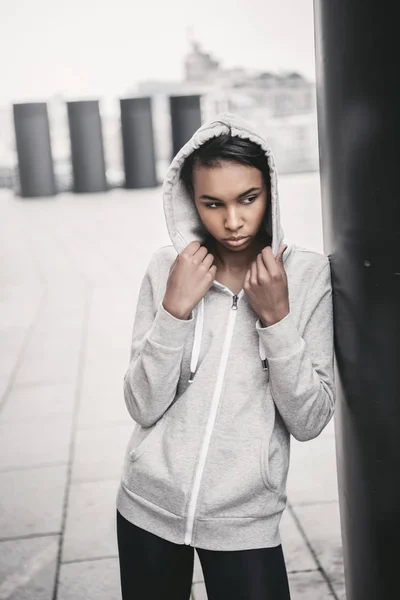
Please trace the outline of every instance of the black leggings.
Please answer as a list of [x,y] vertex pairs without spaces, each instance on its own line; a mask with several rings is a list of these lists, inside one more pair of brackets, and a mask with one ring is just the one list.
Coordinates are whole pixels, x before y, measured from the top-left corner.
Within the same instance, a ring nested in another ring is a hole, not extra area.
[[[194,562],[194,547],[186,545],[179,545],[161,538],[136,526],[125,519],[117,509],[117,530],[122,600],[159,600],[166,597],[176,600],[190,600]],[[202,568],[208,600],[291,600],[282,546],[277,547],[239,551],[215,551],[196,548]]]

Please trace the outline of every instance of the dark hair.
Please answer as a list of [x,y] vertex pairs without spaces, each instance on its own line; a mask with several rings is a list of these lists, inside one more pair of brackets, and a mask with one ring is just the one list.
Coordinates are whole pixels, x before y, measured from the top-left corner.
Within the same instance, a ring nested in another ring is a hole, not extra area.
[[212,138],[208,140],[186,158],[181,170],[180,177],[184,183],[189,194],[193,196],[193,168],[197,165],[208,167],[212,167],[222,162],[235,162],[254,167],[260,170],[263,176],[268,192],[268,199],[271,195],[271,188],[270,173],[265,152],[259,145],[249,140],[232,135],[231,128],[229,128],[229,132]]

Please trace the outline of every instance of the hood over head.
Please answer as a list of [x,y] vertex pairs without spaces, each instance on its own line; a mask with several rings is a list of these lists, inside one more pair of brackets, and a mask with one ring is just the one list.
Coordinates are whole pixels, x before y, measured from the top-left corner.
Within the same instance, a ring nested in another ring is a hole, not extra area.
[[[178,254],[192,241],[198,241],[203,244],[208,234],[201,221],[196,208],[186,189],[184,182],[180,178],[181,169],[186,158],[207,141],[211,138],[228,133],[230,128],[232,135],[247,139],[257,144],[264,150],[270,174],[271,192],[263,223],[267,232],[272,239],[272,251],[275,257],[284,236],[280,221],[280,214],[276,167],[272,152],[265,140],[256,133],[250,124],[239,117],[230,113],[222,113],[213,120],[202,125],[176,155],[169,166],[163,185],[163,194],[164,212],[168,231],[172,242]],[[289,247],[285,252],[284,257],[288,254]]]
[[[263,222],[265,229],[272,241],[271,243],[273,255],[277,255],[279,247],[283,240],[284,234],[281,226],[277,180],[277,171],[272,153],[265,140],[244,120],[230,113],[222,113],[213,120],[203,124],[180,150],[173,159],[165,177],[163,185],[163,195],[164,211],[167,227],[172,243],[179,255],[191,241],[198,241],[204,246],[208,233],[201,221],[196,208],[186,188],[185,184],[180,178],[181,169],[186,158],[209,139],[231,131],[231,135],[247,139],[259,145],[264,151],[270,174],[270,194]],[[191,374],[188,383],[192,383],[196,370],[199,357],[204,319],[204,297],[196,308],[196,321],[190,368]],[[259,352],[263,369],[268,371],[266,356],[260,337],[259,344]],[[284,263],[291,250],[290,244],[283,255]],[[215,281],[213,282],[220,287],[225,287]]]

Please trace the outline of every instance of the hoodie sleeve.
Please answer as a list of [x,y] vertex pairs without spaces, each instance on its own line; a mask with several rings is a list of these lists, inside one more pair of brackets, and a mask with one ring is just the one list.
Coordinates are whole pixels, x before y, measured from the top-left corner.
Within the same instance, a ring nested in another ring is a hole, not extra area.
[[308,301],[309,313],[302,338],[295,324],[291,311],[285,318],[271,326],[263,328],[259,319],[255,324],[265,349],[268,361],[271,390],[273,398],[289,432],[299,441],[306,441],[317,437],[333,416],[335,401],[333,328],[333,313],[330,265],[328,261],[313,281],[308,292]]
[[129,413],[135,421],[144,427],[150,427],[163,415],[174,399],[180,375],[181,362],[185,340],[194,320],[193,312],[187,320],[177,319],[164,309],[162,300],[158,301],[159,269],[157,254],[155,252],[150,261],[140,287],[133,328],[129,367],[124,378],[124,398]]

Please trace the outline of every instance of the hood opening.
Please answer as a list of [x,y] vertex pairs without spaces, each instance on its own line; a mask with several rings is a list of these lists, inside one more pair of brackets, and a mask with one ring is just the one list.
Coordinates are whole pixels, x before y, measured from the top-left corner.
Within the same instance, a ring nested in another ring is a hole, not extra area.
[[[223,113],[215,119],[204,124],[196,131],[188,142],[181,148],[172,161],[165,177],[162,190],[164,210],[167,228],[172,243],[177,253],[181,253],[187,245],[193,241],[198,241],[211,251],[214,241],[201,222],[197,210],[184,182],[180,177],[183,164],[186,158],[207,141],[213,138],[230,132],[232,136],[249,140],[260,146],[264,152],[269,170],[269,199],[263,221],[263,227],[271,241],[272,253],[276,256],[280,245],[285,237],[281,226],[277,176],[277,170],[272,152],[266,141],[260,136],[248,122],[230,113]],[[191,383],[195,374],[200,350],[204,316],[204,297],[196,308],[196,321],[189,382]],[[263,369],[266,369],[266,359],[260,342],[259,351]],[[285,261],[290,252],[289,244],[283,256]]]

